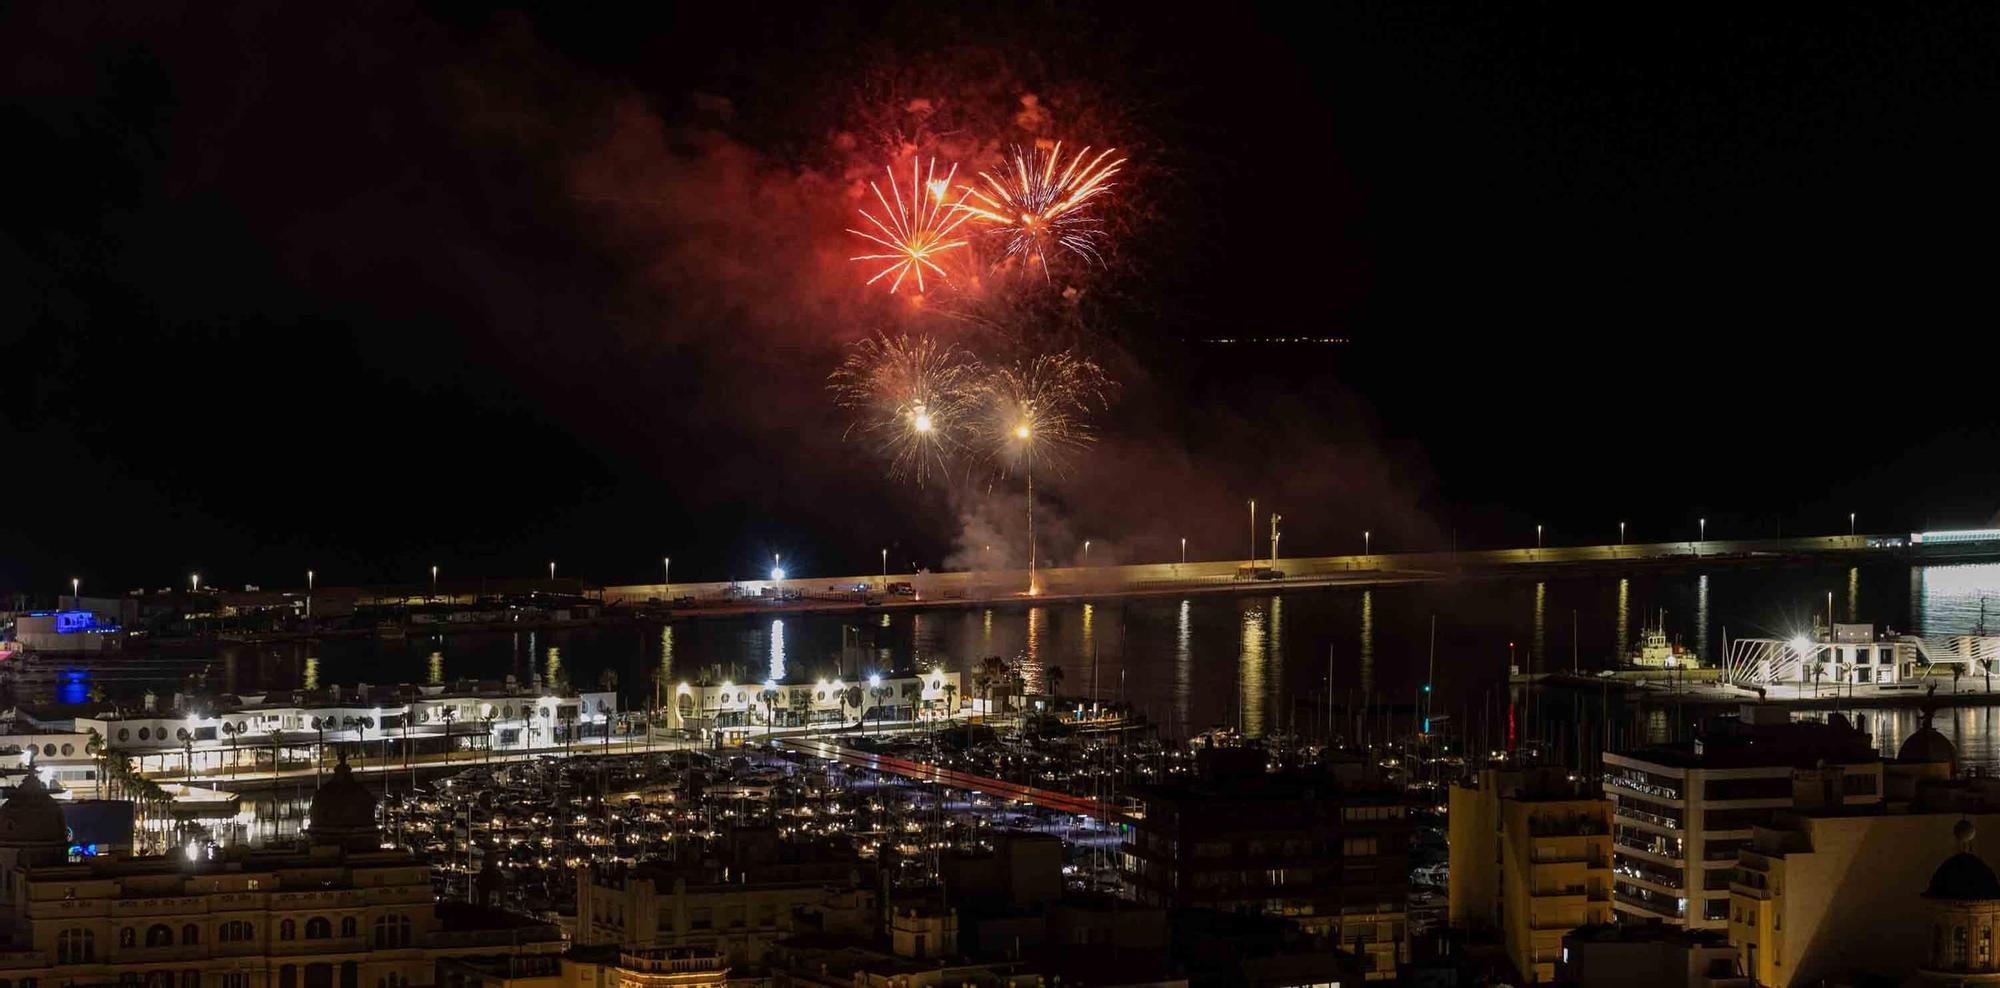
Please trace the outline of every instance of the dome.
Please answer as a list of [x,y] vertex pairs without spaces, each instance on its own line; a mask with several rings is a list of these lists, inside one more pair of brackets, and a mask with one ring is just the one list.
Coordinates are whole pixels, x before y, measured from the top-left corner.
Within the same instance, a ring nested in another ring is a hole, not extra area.
[[68,839],[68,829],[61,808],[32,770],[0,807],[0,844],[14,845],[29,844],[65,844]]
[[1934,873],[1924,894],[1925,898],[1967,901],[2000,900],[2000,880],[1989,866],[1973,853],[1960,852],[1945,860]]
[[1952,764],[1956,762],[1956,752],[1954,744],[1940,732],[1927,723],[1908,737],[1898,751],[1897,762],[1907,764]]
[[373,848],[380,840],[375,815],[377,800],[369,790],[355,779],[343,752],[328,781],[314,795],[308,813],[308,833],[315,843],[338,843]]

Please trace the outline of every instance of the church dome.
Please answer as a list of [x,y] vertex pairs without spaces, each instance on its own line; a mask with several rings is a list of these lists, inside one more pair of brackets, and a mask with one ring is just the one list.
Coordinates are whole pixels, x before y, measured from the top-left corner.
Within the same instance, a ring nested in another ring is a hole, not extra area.
[[1934,873],[1924,894],[1925,898],[1967,901],[2000,900],[2000,880],[1986,863],[1972,853],[1960,852],[1945,860]]
[[1954,744],[1940,732],[1927,723],[1909,736],[1898,751],[1897,762],[1907,764],[1955,764],[1956,752]]
[[314,794],[308,813],[308,833],[315,843],[334,843],[371,848],[379,842],[379,832],[376,821],[377,799],[367,788],[355,779],[343,751],[329,781]]
[[27,844],[62,844],[68,841],[68,829],[60,806],[51,795],[35,773],[31,771],[0,808],[0,844],[16,845]]

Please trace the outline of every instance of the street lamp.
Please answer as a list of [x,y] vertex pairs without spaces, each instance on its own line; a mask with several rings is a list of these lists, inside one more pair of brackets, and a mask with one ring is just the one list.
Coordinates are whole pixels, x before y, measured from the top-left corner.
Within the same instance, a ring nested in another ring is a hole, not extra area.
[[1542,548],[1544,543],[1543,532],[1544,528],[1543,524],[1539,523],[1536,526],[1537,548]]
[[553,560],[549,564],[549,572],[551,581],[555,580],[556,564]]
[[1856,512],[1850,512],[1849,518],[1850,526],[1850,536],[1855,535],[1856,516]]
[[886,580],[887,572],[887,567],[886,558],[887,550],[886,547],[881,550],[881,559],[882,575]]
[[1255,509],[1255,498],[1248,500],[1249,512],[1249,545],[1248,561],[1253,570],[1255,566],[1255,544],[1256,540]]
[[199,582],[199,573],[191,573],[191,592],[198,592]]
[[1372,531],[1364,530],[1364,556],[1368,555],[1372,555],[1371,545]]
[[307,577],[306,616],[309,621],[312,616],[312,602],[311,598],[314,585],[314,571],[308,568]]
[[1186,564],[1186,554],[1187,540],[1184,536],[1180,538],[1181,556],[1181,563]]
[[431,565],[431,575],[432,589],[431,594],[434,598],[437,593],[438,569],[438,565]]
[[1083,566],[1088,567],[1088,556],[1091,544],[1091,540],[1086,539],[1083,546],[1084,550]]
[[670,576],[670,571],[671,561],[670,557],[663,557],[663,586],[670,587],[671,583]]
[[72,606],[77,606],[76,602],[80,595],[80,579],[72,577]]
[[1698,537],[1700,541],[1705,541],[1705,531],[1706,519],[1703,517],[1698,520]]
[[1625,544],[1626,536],[1626,522],[1620,520],[1619,525],[1619,544],[1621,545]]
[[773,567],[770,574],[770,579],[774,582],[785,580],[785,572],[781,565],[781,557],[779,553],[774,553],[773,558]]

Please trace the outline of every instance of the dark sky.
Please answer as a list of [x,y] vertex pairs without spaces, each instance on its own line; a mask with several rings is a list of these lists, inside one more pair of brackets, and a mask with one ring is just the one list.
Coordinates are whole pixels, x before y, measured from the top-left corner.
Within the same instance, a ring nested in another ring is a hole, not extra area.
[[[60,3],[0,9],[0,113],[13,173],[0,196],[0,418],[9,453],[0,518],[0,588],[50,592],[75,574],[102,590],[173,584],[196,568],[223,584],[414,579],[434,561],[457,575],[531,573],[557,558],[568,574],[611,581],[649,579],[670,553],[679,579],[751,576],[775,550],[809,573],[868,571],[888,544],[896,561],[937,565],[1013,515],[966,494],[887,481],[870,450],[848,441],[822,386],[845,341],[916,318],[856,283],[842,236],[869,118],[914,95],[1041,92],[1081,143],[1119,143],[1133,158],[1113,258],[1073,275],[1084,297],[1047,318],[1124,382],[1097,449],[1046,491],[1045,555],[1063,561],[1086,536],[1110,559],[1236,553],[1246,496],[1286,513],[1288,553],[1346,552],[1372,527],[1382,548],[1517,544],[1545,521],[1554,540],[1685,537],[1702,513],[1718,535],[1841,530],[1851,509],[1874,531],[1985,523],[2000,509],[2000,407],[1992,376],[2000,14],[1992,5],[1621,12],[1525,5],[1340,4],[1304,21],[1293,6],[1169,15],[1157,5],[688,3],[621,20],[600,7],[495,12],[389,4],[297,6]],[[1341,336],[1345,346],[1212,344],[1213,337]]]

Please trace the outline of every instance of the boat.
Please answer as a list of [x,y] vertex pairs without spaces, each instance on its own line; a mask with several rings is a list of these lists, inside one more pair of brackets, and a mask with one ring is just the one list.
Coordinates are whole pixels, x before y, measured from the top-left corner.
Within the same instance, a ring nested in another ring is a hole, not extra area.
[[1636,648],[1626,658],[1625,664],[1628,668],[1645,669],[1686,669],[1703,667],[1699,656],[1676,641],[1671,641],[1665,631],[1665,616],[1663,611],[1658,625],[1649,625],[1643,629]]

